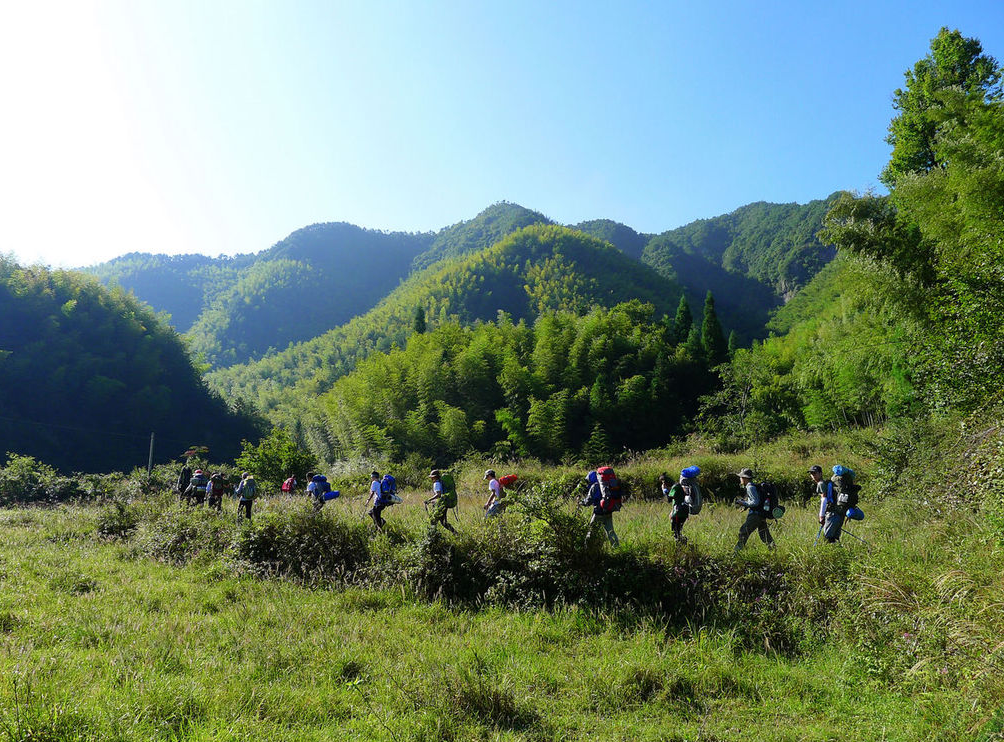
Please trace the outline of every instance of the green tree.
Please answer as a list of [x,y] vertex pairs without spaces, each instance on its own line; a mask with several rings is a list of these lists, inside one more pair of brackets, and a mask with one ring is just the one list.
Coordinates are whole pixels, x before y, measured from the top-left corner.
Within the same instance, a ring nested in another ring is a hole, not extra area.
[[729,356],[728,349],[722,328],[715,312],[715,305],[712,293],[708,291],[705,301],[701,332],[701,342],[705,357],[710,366],[715,366],[725,362]]
[[277,488],[287,477],[294,475],[302,480],[308,471],[315,470],[319,464],[316,457],[308,451],[302,449],[294,443],[288,432],[280,428],[273,428],[271,432],[256,445],[243,440],[242,445],[243,449],[235,462],[237,467],[252,473],[261,484]]
[[976,39],[963,37],[958,30],[950,31],[944,26],[931,42],[931,52],[905,73],[906,86],[894,92],[894,109],[900,112],[891,122],[886,142],[893,146],[892,157],[879,178],[891,189],[905,173],[925,173],[945,164],[936,151],[935,138],[945,122],[939,114],[947,91],[962,92],[965,96],[982,101],[999,99],[1001,94],[999,85],[1001,73],[995,59],[983,53],[982,44]]
[[673,335],[675,343],[683,343],[688,339],[693,325],[693,316],[688,302],[685,296],[681,296],[673,324]]
[[413,324],[413,329],[415,333],[422,334],[426,332],[427,326],[426,322],[425,311],[423,307],[420,304],[416,309]]

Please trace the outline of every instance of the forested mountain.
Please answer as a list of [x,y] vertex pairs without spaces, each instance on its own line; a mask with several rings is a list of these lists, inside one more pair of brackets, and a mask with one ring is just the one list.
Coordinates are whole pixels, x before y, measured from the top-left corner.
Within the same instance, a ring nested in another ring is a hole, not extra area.
[[103,280],[113,280],[159,310],[171,313],[176,327],[190,336],[193,349],[216,366],[246,361],[263,355],[266,351],[309,339],[371,308],[407,275],[411,261],[430,244],[432,234],[386,233],[343,223],[316,224],[299,230],[261,254],[203,260],[195,256],[176,257],[131,255],[90,269]]
[[607,219],[598,219],[578,223],[573,228],[607,242],[631,257],[641,259],[645,247],[652,235],[641,234],[624,224]]
[[206,307],[223,291],[232,285],[240,271],[254,261],[254,256],[246,255],[212,258],[200,255],[182,255],[174,256],[159,254],[132,253],[83,270],[109,285],[117,285],[133,293],[156,310],[170,315],[170,323],[181,332],[187,331]]
[[253,419],[233,413],[223,401],[207,391],[179,336],[132,296],[116,289],[110,290],[80,273],[20,267],[9,259],[0,257],[0,451],[31,455],[64,469],[87,471],[127,470],[147,462],[150,432],[156,433],[156,461],[175,458],[192,445],[207,445],[214,458],[229,459],[239,451],[241,438],[255,438],[257,427]]
[[[254,359],[314,337],[368,310],[409,274],[445,259],[466,256],[493,245],[516,230],[534,224],[552,224],[546,216],[513,203],[503,202],[490,206],[474,218],[429,234],[382,233],[343,223],[314,225],[300,230],[261,254],[212,259],[199,256],[168,257],[132,254],[89,269],[104,281],[121,284],[159,311],[170,313],[174,325],[188,334],[192,348],[216,368]],[[653,266],[685,287],[689,302],[697,309],[709,289],[716,295],[721,318],[743,343],[763,336],[769,313],[833,256],[814,239],[824,202],[813,202],[805,206],[757,204],[652,237],[606,218],[584,222],[576,227]]]
[[509,202],[499,202],[487,208],[472,219],[444,228],[438,232],[427,250],[415,258],[413,265],[414,270],[420,270],[446,258],[454,258],[470,254],[494,245],[505,237],[519,229],[536,224],[553,224],[551,220],[537,212]]
[[676,284],[598,240],[563,227],[539,225],[520,230],[493,247],[465,257],[442,261],[412,276],[371,311],[315,339],[249,364],[210,373],[211,384],[226,395],[245,398],[275,418],[294,424],[303,406],[374,352],[385,352],[405,344],[416,326],[416,311],[421,308],[429,329],[454,320],[464,324],[497,319],[501,311],[516,321],[531,321],[545,311],[570,311],[581,315],[595,306],[610,307],[633,298],[652,304],[658,316],[675,312],[682,291]]

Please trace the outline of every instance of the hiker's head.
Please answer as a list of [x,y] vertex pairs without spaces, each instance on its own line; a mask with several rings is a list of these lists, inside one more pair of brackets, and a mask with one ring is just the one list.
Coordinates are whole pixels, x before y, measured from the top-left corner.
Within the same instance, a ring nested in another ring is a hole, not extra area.
[[745,484],[753,480],[753,473],[751,469],[747,468],[742,468],[737,474],[742,484]]
[[434,469],[429,473],[429,478],[435,480],[440,478],[441,474],[440,470],[436,469]]
[[196,475],[203,475],[203,471],[201,469],[197,469],[194,473]]
[[669,483],[670,479],[667,473],[661,473],[658,479],[659,483],[664,485]]
[[380,480],[380,473],[375,470],[371,472],[371,479],[374,480]]
[[250,472],[244,471],[243,473],[242,471],[241,478],[244,479],[250,477]]
[[484,480],[496,479],[496,472],[490,469],[485,471],[484,476]]
[[818,465],[814,465],[809,468],[808,472],[813,480],[817,482],[821,481],[822,477],[822,468]]

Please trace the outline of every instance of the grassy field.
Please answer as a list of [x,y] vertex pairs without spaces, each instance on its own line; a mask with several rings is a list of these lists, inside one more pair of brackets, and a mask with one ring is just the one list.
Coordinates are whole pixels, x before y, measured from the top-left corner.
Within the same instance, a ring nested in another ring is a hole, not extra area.
[[[1004,725],[1004,603],[1004,557],[975,516],[948,518],[897,498],[867,506],[868,518],[855,532],[871,546],[847,538],[844,547],[812,547],[817,528],[814,508],[795,506],[773,528],[779,549],[769,554],[754,536],[745,554],[731,555],[742,513],[713,502],[687,524],[688,547],[673,545],[665,503],[633,502],[615,517],[623,552],[639,561],[609,561],[608,572],[635,564],[675,571],[717,568],[736,580],[721,582],[712,613],[667,620],[673,606],[565,604],[521,607],[502,601],[433,601],[385,562],[407,561],[427,529],[419,491],[386,513],[392,532],[378,537],[361,515],[361,501],[343,497],[321,516],[367,544],[368,561],[384,564],[378,576],[309,581],[255,577],[232,547],[182,550],[184,558],[163,559],[157,527],[142,521],[128,538],[99,538],[110,511],[97,506],[0,511],[0,740],[309,740],[350,739],[407,740],[901,740],[1000,739]],[[251,533],[232,515],[186,514],[171,506],[160,522],[197,522],[188,539],[207,533],[227,545]],[[480,497],[465,499],[453,548],[464,553],[508,531],[480,518]],[[260,502],[256,528],[307,512],[306,502],[275,499]],[[763,576],[777,575],[785,590],[756,594]],[[769,642],[777,626],[787,626],[790,641],[780,649]],[[138,505],[145,519],[170,502],[167,498]],[[615,559],[606,546],[594,545],[582,558]],[[564,515],[584,521],[588,514],[565,504]]]

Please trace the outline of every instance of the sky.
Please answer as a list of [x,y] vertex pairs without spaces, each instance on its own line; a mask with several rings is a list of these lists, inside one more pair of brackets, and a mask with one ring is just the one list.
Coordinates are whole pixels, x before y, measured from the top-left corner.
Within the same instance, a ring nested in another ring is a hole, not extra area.
[[606,217],[654,234],[759,201],[804,203],[842,189],[883,191],[877,178],[889,155],[886,137],[894,91],[943,25],[981,40],[985,52],[1004,62],[1004,4],[1001,0],[733,1],[446,1],[170,0],[0,0],[0,252],[23,262],[66,267],[87,266],[131,252],[225,254],[259,252],[310,223],[342,221],[388,231],[432,231],[471,217],[498,200],[518,203],[565,224]]

